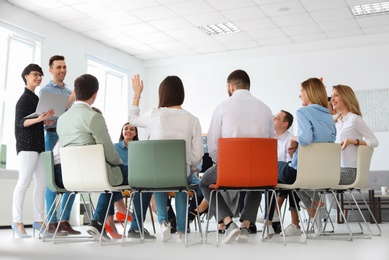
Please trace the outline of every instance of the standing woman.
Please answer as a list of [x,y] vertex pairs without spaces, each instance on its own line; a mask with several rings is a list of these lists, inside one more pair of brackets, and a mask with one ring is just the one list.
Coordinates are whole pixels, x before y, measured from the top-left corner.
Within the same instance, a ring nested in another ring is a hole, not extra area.
[[44,120],[46,125],[51,125],[53,121],[47,121],[55,114],[52,109],[39,115],[37,118],[25,119],[25,117],[35,112],[39,99],[35,92],[36,87],[40,85],[43,76],[43,72],[40,66],[35,64],[29,64],[23,71],[21,75],[26,86],[24,92],[21,96],[16,105],[15,118],[15,127],[16,147],[19,164],[19,177],[13,195],[13,208],[12,212],[13,216],[12,230],[21,238],[26,238],[31,237],[26,231],[23,224],[23,205],[26,192],[33,177],[35,182],[35,187],[33,197],[34,218],[33,229],[41,230],[40,229],[44,219],[45,205],[45,201],[46,179],[43,164],[40,153],[45,151],[44,142]]
[[357,153],[359,145],[366,145],[374,148],[378,146],[378,141],[373,133],[363,120],[358,101],[353,90],[349,86],[342,85],[333,86],[331,102],[334,110],[338,113],[335,117],[335,122],[337,131],[336,142],[342,144],[341,159],[341,175],[340,184],[344,185],[351,184],[355,181],[357,169]]
[[[139,116],[139,102],[143,88],[143,81],[141,81],[139,75],[135,75],[132,82],[134,93],[134,99],[129,114],[129,123],[134,126],[148,128],[151,140],[174,139],[184,139],[186,143],[187,173],[189,184],[199,184],[199,180],[196,175],[197,167],[201,161],[203,153],[202,150],[202,134],[199,119],[187,111],[182,108],[185,96],[184,86],[180,78],[176,76],[167,76],[161,83],[159,87],[159,104],[157,109],[153,108],[145,112],[143,115]],[[169,241],[172,237],[168,224],[167,203],[167,192],[155,192],[154,194],[156,201],[158,213],[158,220],[162,228],[162,241]],[[187,203],[187,194],[183,192],[176,192],[175,197],[177,221],[178,242],[183,241],[183,236],[186,228],[185,224]],[[195,192],[201,192],[200,188]]]

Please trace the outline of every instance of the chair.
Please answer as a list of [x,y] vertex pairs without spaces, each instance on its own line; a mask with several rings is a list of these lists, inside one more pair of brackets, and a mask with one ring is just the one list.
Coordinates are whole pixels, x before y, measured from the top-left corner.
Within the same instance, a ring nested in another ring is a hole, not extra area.
[[[357,172],[355,181],[351,184],[347,185],[336,185],[334,189],[335,193],[340,194],[347,192],[350,194],[355,204],[357,209],[361,216],[364,222],[371,238],[373,234],[370,227],[370,226],[367,222],[355,197],[353,191],[358,192],[370,214],[371,217],[374,221],[379,231],[377,235],[381,235],[381,230],[370,208],[361,192],[361,190],[365,189],[368,183],[369,176],[370,172],[370,164],[372,156],[374,149],[370,147],[362,145],[358,147],[357,158]],[[358,220],[359,225],[361,229],[361,234],[363,234],[363,230]],[[349,203],[351,207],[351,203],[349,202]]]
[[[229,190],[239,191],[271,191],[272,194],[271,199],[275,198],[276,195],[274,189],[277,184],[277,140],[272,138],[219,138],[218,144],[217,180],[215,184],[209,186],[211,190],[209,205],[211,209],[212,197],[216,195],[216,218],[218,221],[218,194],[222,191],[231,191]],[[210,216],[210,211],[209,209],[207,220],[205,241],[207,237]],[[219,232],[217,232],[217,246],[219,242]]]
[[[295,195],[297,191],[317,191],[322,193],[320,199],[322,203],[324,200],[324,194],[327,192],[334,193],[330,188],[337,186],[340,180],[340,158],[341,148],[340,144],[334,143],[312,143],[306,146],[299,146],[298,151],[298,164],[296,180],[293,184],[278,184],[276,189],[282,189],[291,190]],[[307,238],[306,231],[302,228],[305,244]],[[303,223],[303,219],[299,211],[298,212],[300,223]],[[352,241],[352,235],[349,227],[347,223],[347,227],[350,232],[350,238]],[[339,202],[335,197],[338,207],[340,207]],[[309,228],[309,224],[308,223],[307,232]],[[317,216],[317,213],[314,218],[314,220]]]
[[[95,144],[93,145],[72,146],[60,147],[62,176],[64,185],[67,190],[75,194],[82,192],[90,194],[94,192],[99,193],[105,192],[111,194],[109,205],[111,204],[112,198],[112,192],[116,191],[119,192],[131,189],[129,185],[113,186],[109,182],[105,157],[103,144]],[[107,210],[103,225],[104,228],[108,213],[108,209]],[[103,232],[101,232],[100,239],[100,243],[102,246],[102,238]],[[92,204],[92,209],[94,208]]]
[[[132,189],[142,195],[143,192],[156,192],[161,191],[166,192],[170,191],[187,192],[192,191],[199,186],[189,185],[187,179],[187,170],[185,140],[144,140],[146,141],[129,142],[128,147],[128,173],[129,183]],[[186,208],[186,227],[188,222],[188,208]],[[185,245],[187,245],[187,231],[185,228]],[[144,229],[141,229],[141,238],[144,239]],[[141,212],[143,212],[142,205],[142,196],[140,196],[141,200]],[[196,198],[196,204],[198,208],[197,196],[193,196]],[[202,232],[200,226],[201,242],[202,240]],[[143,223],[143,213],[142,215],[141,223]],[[196,217],[199,219],[199,215]]]
[[7,152],[6,148],[6,145],[2,144],[0,146],[0,169],[6,169],[6,161],[7,157],[6,150]]
[[[55,179],[53,152],[51,151],[47,151],[42,153],[41,152],[41,156],[43,161],[45,171],[47,186],[50,190],[56,194],[56,197],[51,206],[48,212],[52,212],[52,215],[47,215],[44,221],[44,225],[42,225],[45,229],[42,235],[40,229],[39,235],[44,242],[46,238],[45,234],[48,230],[48,225],[49,225],[54,213],[55,215],[59,207],[64,193],[70,192],[64,188],[61,188],[57,186]],[[54,233],[52,238],[54,245],[56,241],[56,237],[58,230],[58,226]],[[64,237],[62,239],[72,238],[70,237]],[[90,213],[87,211],[88,215],[90,219]],[[77,236],[77,238],[82,238],[81,236]],[[83,199],[84,204],[85,206],[85,202]]]

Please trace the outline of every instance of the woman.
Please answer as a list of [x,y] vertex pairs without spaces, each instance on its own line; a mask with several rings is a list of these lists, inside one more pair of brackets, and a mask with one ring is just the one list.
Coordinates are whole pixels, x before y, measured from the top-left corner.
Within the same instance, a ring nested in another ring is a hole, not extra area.
[[[128,142],[135,140],[139,140],[137,128],[132,126],[127,123],[125,123],[122,128],[119,139],[119,143],[114,144],[115,148],[123,162],[123,164],[125,171],[128,171]],[[109,214],[107,218],[105,228],[113,239],[118,239],[122,237],[118,232],[115,225],[113,217],[114,216]],[[116,219],[123,225],[125,218],[127,209],[125,204],[123,200],[115,201],[115,206],[117,210],[116,215]],[[132,221],[132,213],[130,212],[128,217],[128,221]]]
[[351,184],[355,181],[357,169],[357,153],[359,145],[366,145],[374,148],[378,146],[378,141],[373,133],[363,120],[358,101],[353,91],[349,86],[343,85],[337,85],[333,87],[331,101],[333,107],[337,113],[335,117],[335,123],[337,131],[336,140],[337,143],[341,143],[342,147],[341,156],[341,175],[340,184],[344,185]]
[[45,202],[46,180],[43,164],[40,153],[45,151],[44,142],[44,124],[50,125],[54,122],[48,119],[55,115],[52,109],[39,115],[37,118],[25,119],[25,117],[35,112],[39,99],[35,92],[36,87],[40,85],[44,74],[40,66],[36,64],[29,64],[23,71],[21,75],[26,87],[25,86],[24,92],[19,99],[16,105],[15,118],[15,134],[17,155],[19,163],[19,177],[13,195],[13,222],[11,226],[14,232],[21,238],[27,238],[32,236],[26,233],[23,223],[23,205],[26,192],[33,177],[35,182],[35,186],[33,198],[34,208],[34,218],[33,229],[41,230],[41,225],[43,224],[45,209]]
[[[312,143],[331,143],[335,142],[336,132],[334,121],[328,110],[328,99],[325,87],[322,81],[318,78],[311,78],[301,83],[301,92],[299,97],[303,106],[296,111],[296,117],[298,125],[298,135],[291,138],[291,143],[289,148],[293,154],[291,162],[278,162],[278,177],[279,183],[292,184],[295,182],[297,174],[298,156],[298,145],[306,146]],[[299,224],[298,215],[294,203],[293,198],[289,195],[289,201],[292,217],[292,222],[285,230],[285,235],[301,235]],[[298,194],[301,199],[310,199],[313,194],[307,194],[300,192]],[[271,221],[274,211],[274,201],[270,207],[269,218]],[[312,217],[316,212],[315,207],[308,210]],[[269,228],[269,234],[275,234],[270,221]],[[319,206],[317,201],[314,206]],[[304,205],[311,205],[308,202]],[[317,229],[320,230],[320,225]]]
[[[169,139],[184,139],[186,143],[187,172],[189,184],[198,184],[199,180],[195,172],[202,158],[202,135],[200,123],[197,117],[182,108],[185,96],[183,83],[179,77],[175,76],[167,76],[161,83],[159,87],[159,104],[157,109],[150,109],[139,117],[139,103],[143,89],[143,81],[141,81],[139,75],[135,75],[132,81],[134,92],[134,97],[129,117],[129,123],[134,126],[148,128],[150,135],[150,140]],[[155,192],[154,194],[156,201],[158,213],[158,220],[162,228],[162,241],[169,241],[172,237],[168,224],[167,203],[167,192]],[[185,231],[185,225],[187,201],[187,195],[182,192],[175,192],[175,198],[177,221],[178,242],[183,241],[183,235]]]

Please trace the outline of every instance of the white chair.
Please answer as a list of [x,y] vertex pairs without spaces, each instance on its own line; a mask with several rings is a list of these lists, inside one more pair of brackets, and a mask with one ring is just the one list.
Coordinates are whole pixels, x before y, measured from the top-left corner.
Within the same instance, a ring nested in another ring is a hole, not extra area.
[[[374,149],[370,147],[366,146],[359,146],[357,156],[357,172],[355,181],[351,184],[347,185],[336,185],[334,189],[335,193],[341,193],[348,192],[351,196],[356,207],[369,233],[369,238],[373,235],[381,236],[381,230],[375,218],[373,213],[371,212],[370,208],[361,192],[361,190],[365,189],[368,183],[369,176],[370,172],[370,165],[372,156]],[[359,193],[364,203],[366,208],[369,212],[371,217],[374,221],[378,229],[379,233],[377,234],[373,234],[369,224],[367,222],[355,197],[353,193],[354,191]],[[361,229],[361,234],[363,234],[363,230],[358,220],[359,225]],[[351,203],[349,202],[351,209]]]
[[[293,184],[278,184],[276,189],[285,189],[290,190],[297,196],[296,191],[316,191],[321,192],[320,201],[324,202],[324,196],[327,191],[333,194],[333,192],[330,188],[337,186],[340,180],[340,160],[341,148],[340,144],[334,143],[312,143],[306,146],[298,146],[298,164],[296,180]],[[304,239],[304,243],[306,243],[307,235],[305,229],[302,228]],[[302,217],[299,211],[298,212],[300,223],[304,223]],[[352,239],[352,235],[349,227],[346,221],[346,224],[350,232],[350,239]],[[339,202],[335,197],[338,207],[340,207]],[[308,223],[307,232],[309,228],[309,224]],[[314,218],[315,220],[317,213]]]
[[[115,191],[129,190],[131,188],[127,185],[117,186],[112,186],[109,182],[103,144],[94,144],[96,145],[73,146],[61,147],[60,151],[61,157],[61,165],[63,182],[66,189],[71,192],[76,193],[101,193],[105,192],[111,194],[109,205],[111,204],[112,196],[112,192]],[[103,225],[104,228],[108,211],[107,209]],[[99,243],[102,244],[102,238],[103,232],[101,232]],[[61,215],[59,219],[63,219]],[[94,208],[92,203],[92,209]]]

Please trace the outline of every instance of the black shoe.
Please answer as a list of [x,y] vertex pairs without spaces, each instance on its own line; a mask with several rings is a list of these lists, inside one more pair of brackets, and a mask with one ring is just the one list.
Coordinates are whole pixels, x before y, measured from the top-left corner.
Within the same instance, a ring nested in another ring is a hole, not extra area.
[[249,233],[252,234],[256,234],[257,232],[257,228],[255,224],[254,223],[250,223],[249,229]]
[[103,232],[102,239],[104,241],[110,241],[111,239],[106,233],[104,229],[103,228],[102,224],[95,220],[92,220],[88,227],[87,232],[90,235],[96,240],[99,241],[100,239],[101,232]]
[[280,234],[282,231],[280,222],[273,222],[272,225],[275,232],[275,234]]
[[177,232],[176,225],[177,227],[176,220],[172,220],[168,223],[170,223],[170,233],[172,234]]

